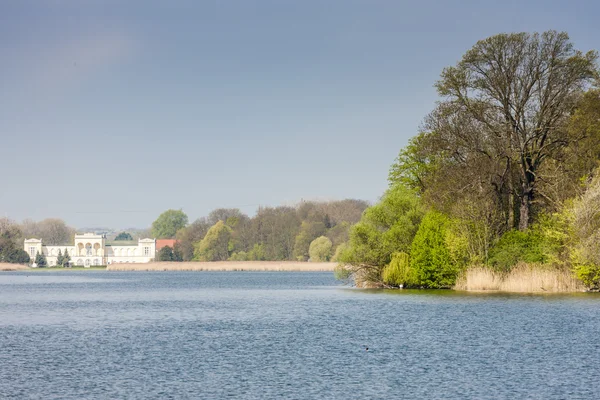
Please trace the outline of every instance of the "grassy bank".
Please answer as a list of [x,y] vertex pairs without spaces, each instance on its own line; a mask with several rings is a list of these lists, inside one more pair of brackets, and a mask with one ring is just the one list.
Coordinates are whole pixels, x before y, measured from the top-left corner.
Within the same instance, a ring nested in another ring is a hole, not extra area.
[[25,265],[20,264],[4,263],[0,263],[0,271],[16,271],[29,270],[30,268]]
[[226,261],[222,262],[155,262],[143,264],[122,263],[109,265],[106,270],[113,271],[333,271],[337,263],[320,263],[298,262],[276,261],[251,261],[247,262],[241,261]]
[[496,271],[483,267],[471,267],[457,280],[454,290],[479,291],[499,291],[524,293],[563,292],[580,292],[585,290],[584,285],[568,270],[551,268],[536,264],[519,264],[513,268],[508,272],[502,272]]

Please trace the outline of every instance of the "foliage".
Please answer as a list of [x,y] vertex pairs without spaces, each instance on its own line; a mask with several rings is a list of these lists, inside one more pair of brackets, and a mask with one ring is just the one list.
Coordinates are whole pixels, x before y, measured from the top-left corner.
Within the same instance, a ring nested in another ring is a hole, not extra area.
[[231,237],[231,228],[227,226],[224,222],[219,220],[218,222],[209,229],[206,235],[195,247],[195,259],[199,261],[226,261],[229,257],[230,251],[229,244]]
[[447,216],[435,211],[431,211],[426,214],[421,223],[412,243],[410,257],[410,267],[414,276],[413,284],[419,286],[430,288],[449,288],[453,286],[461,267],[453,260],[452,255],[447,242],[449,233],[451,226],[451,221]]
[[21,231],[16,223],[7,218],[0,218],[0,262],[26,264],[24,263],[29,263],[30,259],[29,255],[21,247],[20,239],[21,237]]
[[577,264],[574,269],[574,271],[578,279],[580,279],[587,288],[593,290],[600,290],[600,266],[592,264]]
[[70,265],[71,258],[69,254],[67,249],[66,248],[62,258],[62,264],[60,264],[64,267],[69,267]]
[[390,263],[382,270],[382,279],[385,284],[388,285],[400,287],[406,287],[413,286],[415,278],[413,271],[410,266],[410,259],[408,254],[404,252],[397,252],[392,255]]
[[324,262],[328,261],[331,257],[332,243],[330,239],[325,236],[321,236],[313,240],[310,244],[309,253],[310,257],[310,261],[315,262]]
[[114,240],[117,241],[130,241],[134,240],[130,233],[126,232],[121,232],[116,236]]
[[40,268],[47,267],[47,261],[46,256],[42,253],[39,252],[36,254],[35,263],[39,269]]
[[381,279],[381,271],[391,260],[392,254],[399,251],[410,252],[412,240],[416,233],[424,213],[418,197],[415,192],[401,185],[396,185],[387,190],[379,203],[365,211],[360,222],[351,228],[348,246],[340,253],[338,258],[339,262],[352,266],[355,273],[360,273],[365,280],[378,283]]
[[595,170],[594,177],[590,182],[585,192],[573,202],[571,209],[573,242],[570,257],[575,269],[576,274],[584,283],[587,287],[596,289],[600,288],[600,244],[600,168]]
[[327,229],[325,223],[320,221],[305,221],[301,223],[300,231],[295,239],[294,250],[294,257],[299,261],[307,261],[310,257],[309,248],[312,242],[317,238],[325,234]]
[[175,238],[177,232],[188,224],[188,216],[181,210],[175,210],[171,209],[162,213],[152,224],[152,235],[157,238],[164,239],[164,238],[168,239]]
[[188,226],[178,231],[176,237],[177,239],[176,250],[180,258],[184,261],[191,261],[194,257],[194,245],[203,239],[211,226],[205,217],[198,219]]
[[57,257],[57,260],[56,265],[59,266],[63,266],[64,262],[64,257],[62,253],[61,249],[59,249]]
[[62,245],[73,241],[75,233],[75,229],[66,225],[66,224],[63,220],[54,218],[50,218],[37,222],[30,220],[26,220],[21,224],[21,228],[24,238],[40,238],[45,245]]
[[164,246],[159,250],[157,258],[158,261],[176,261],[175,256],[173,250],[170,246]]
[[524,231],[513,230],[504,234],[495,246],[491,249],[489,263],[496,269],[507,271],[519,262],[532,263],[546,263],[546,258],[543,249],[543,238],[539,233],[532,230]]
[[494,182],[497,188],[511,187],[509,195],[515,194],[519,215],[519,230],[527,230],[532,218],[532,202],[539,192],[540,173],[546,160],[555,158],[569,142],[566,124],[582,93],[582,87],[591,84],[598,75],[597,64],[598,55],[594,50],[584,54],[575,50],[566,33],[548,31],[541,34],[518,33],[497,35],[477,42],[455,67],[445,68],[436,86],[443,99],[427,121],[428,130],[435,131],[445,144],[446,154],[456,162],[465,165],[473,178],[485,170],[473,169],[486,163],[497,168],[489,171],[488,182]]

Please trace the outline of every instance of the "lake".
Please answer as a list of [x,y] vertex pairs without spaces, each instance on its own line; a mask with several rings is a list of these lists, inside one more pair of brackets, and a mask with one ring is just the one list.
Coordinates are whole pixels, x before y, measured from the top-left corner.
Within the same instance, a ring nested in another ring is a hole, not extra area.
[[353,289],[333,279],[332,273],[254,272],[151,272],[59,271],[0,273],[0,398],[79,399],[119,398],[212,399],[383,399],[400,398],[433,399],[563,399],[598,398],[600,391],[600,296],[596,294],[546,295],[475,294],[446,291],[374,291]]

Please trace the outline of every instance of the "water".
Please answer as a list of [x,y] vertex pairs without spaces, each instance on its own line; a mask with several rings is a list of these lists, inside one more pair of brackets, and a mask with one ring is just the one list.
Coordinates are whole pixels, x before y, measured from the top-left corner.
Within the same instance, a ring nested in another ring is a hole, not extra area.
[[343,287],[328,273],[303,273],[197,272],[193,273],[64,271],[58,272],[0,273],[0,398],[69,399],[127,398],[256,399],[369,399],[390,398],[499,399],[536,398],[540,399],[597,398],[600,386],[600,297],[592,294],[535,296],[470,294],[447,292],[400,292],[364,291]]

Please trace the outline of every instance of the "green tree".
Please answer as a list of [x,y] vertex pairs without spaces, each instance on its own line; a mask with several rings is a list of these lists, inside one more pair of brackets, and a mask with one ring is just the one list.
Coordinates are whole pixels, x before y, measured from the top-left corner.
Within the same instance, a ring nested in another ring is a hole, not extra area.
[[46,257],[43,253],[39,253],[39,251],[36,255],[35,262],[37,266],[37,267],[42,268],[47,266],[47,261]]
[[179,230],[176,236],[177,240],[176,249],[174,249],[179,256],[183,261],[191,261],[194,257],[194,245],[203,239],[211,226],[208,222],[206,218],[199,218],[191,224],[184,228]]
[[21,247],[22,234],[19,226],[8,218],[0,218],[0,262],[15,263],[28,263],[30,259],[28,254]]
[[199,261],[224,261],[228,259],[230,254],[230,250],[231,228],[227,226],[224,222],[219,220],[218,222],[209,229],[204,239],[201,240],[195,247],[195,259]]
[[516,33],[496,35],[476,43],[455,67],[445,68],[436,86],[443,99],[427,121],[428,130],[442,136],[447,144],[447,155],[471,170],[470,177],[485,171],[480,168],[486,159],[489,165],[505,166],[505,172],[492,171],[488,181],[508,187],[507,196],[515,195],[516,203],[507,205],[518,209],[519,230],[526,230],[531,222],[533,201],[539,194],[540,174],[546,161],[555,158],[569,142],[566,123],[585,87],[598,77],[597,63],[598,55],[594,50],[584,54],[576,50],[565,32],[548,31],[541,34]]
[[175,210],[171,209],[162,213],[152,224],[152,235],[157,238],[165,239],[165,238],[169,239],[174,238],[179,230],[185,228],[188,223],[188,216],[181,210]]
[[321,236],[326,232],[326,225],[320,221],[303,221],[300,230],[295,239],[294,250],[294,257],[299,261],[306,261],[309,257],[309,247],[312,241]]
[[174,255],[173,249],[169,246],[164,246],[159,250],[158,255],[158,261],[174,261],[175,256]]
[[57,257],[57,266],[61,266],[62,267],[64,263],[64,257],[62,253],[61,249],[59,249]]
[[114,240],[117,241],[132,241],[134,240],[130,233],[126,232],[121,232],[116,236]]
[[320,236],[311,242],[309,249],[310,261],[315,262],[323,262],[327,261],[331,258],[332,248],[332,243],[330,239],[325,236]]
[[407,287],[414,286],[415,279],[414,272],[410,266],[410,259],[407,253],[403,252],[397,252],[392,255],[390,263],[383,269],[382,278],[384,284],[397,287]]
[[447,240],[449,231],[451,226],[451,222],[447,216],[435,211],[431,211],[426,214],[421,223],[412,243],[410,257],[410,267],[414,276],[413,284],[419,286],[430,288],[450,288],[454,285],[460,266],[455,263],[449,250]]
[[71,258],[69,254],[67,249],[65,249],[65,251],[63,255],[63,264],[62,262],[63,267],[67,268],[71,266],[70,265]]
[[412,242],[424,213],[420,200],[414,191],[401,185],[395,185],[386,191],[380,202],[365,211],[360,222],[353,226],[350,231],[350,239],[347,246],[338,256],[338,262],[351,266],[351,271],[362,280],[371,283],[382,283],[381,273],[383,269],[391,260],[392,254],[399,251],[410,252]]

